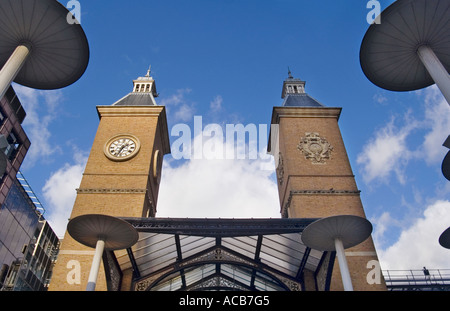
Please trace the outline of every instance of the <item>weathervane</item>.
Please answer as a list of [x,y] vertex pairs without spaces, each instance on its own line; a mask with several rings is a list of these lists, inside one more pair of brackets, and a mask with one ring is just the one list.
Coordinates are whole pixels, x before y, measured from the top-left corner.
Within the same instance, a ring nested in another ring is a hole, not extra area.
[[293,77],[290,70],[289,65],[288,68],[288,75],[291,80]]

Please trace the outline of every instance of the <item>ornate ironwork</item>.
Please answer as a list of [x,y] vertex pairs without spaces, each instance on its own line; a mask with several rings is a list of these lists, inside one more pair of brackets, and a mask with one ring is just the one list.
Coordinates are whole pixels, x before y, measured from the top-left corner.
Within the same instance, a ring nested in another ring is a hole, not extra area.
[[[171,265],[170,269],[165,269],[154,274],[148,276],[137,281],[134,288],[139,291],[151,290],[161,279],[165,279],[169,275],[190,267],[198,265],[199,266],[212,263],[219,264],[227,264],[239,266],[244,266],[269,276],[281,288],[283,287],[289,290],[293,290],[297,291],[301,290],[301,281],[287,276],[270,268],[262,263],[253,260],[237,253],[222,246],[215,246],[207,250],[196,255],[190,257],[178,263]],[[203,283],[202,287],[207,283]]]
[[222,275],[216,275],[203,279],[199,282],[193,285],[188,288],[189,291],[193,291],[207,289],[211,290],[212,289],[219,289],[217,290],[224,289],[230,290],[245,291],[249,290],[251,289],[239,283],[235,280],[228,278]]
[[[250,285],[241,284],[251,290],[255,290],[253,280],[257,274],[266,275],[267,280],[272,279],[273,285],[287,290],[296,291],[302,290],[303,274],[302,274],[309,252],[304,254],[296,277],[288,275],[260,261],[259,256],[261,245],[265,235],[278,235],[300,233],[311,223],[318,219],[298,219],[292,218],[270,219],[202,219],[188,218],[184,219],[178,218],[123,218],[140,232],[145,233],[173,235],[175,245],[177,245],[177,261],[153,273],[135,279],[134,289],[138,291],[150,290],[161,285],[161,281],[168,279],[172,275],[176,275],[184,280],[185,271],[192,271],[192,267],[215,264],[217,279],[211,280],[204,279],[197,284],[187,284],[183,283],[180,289],[185,290],[191,290],[191,288],[203,288],[214,283],[216,288],[227,288],[232,289],[231,284],[225,284],[222,279],[225,275],[221,273],[221,265],[229,265],[249,270]],[[216,241],[215,245],[184,259],[179,239],[180,235],[185,235],[207,237],[214,237]],[[232,237],[232,238],[246,236],[259,236],[253,256],[249,257],[235,251],[222,245],[222,238]]]
[[308,218],[300,219],[210,219],[152,218],[130,218],[126,217],[121,219],[123,219],[130,223],[134,228],[141,232],[146,232],[170,234],[179,234],[196,236],[215,237],[222,237],[245,236],[259,234],[276,234],[295,233],[302,232],[306,226],[317,219],[310,219]]
[[218,247],[213,249],[202,255],[196,256],[191,259],[186,259],[178,266],[183,267],[196,263],[204,263],[225,262],[230,262],[244,264],[251,266],[256,266],[255,262],[248,260],[242,256],[235,254],[227,250],[222,247]]

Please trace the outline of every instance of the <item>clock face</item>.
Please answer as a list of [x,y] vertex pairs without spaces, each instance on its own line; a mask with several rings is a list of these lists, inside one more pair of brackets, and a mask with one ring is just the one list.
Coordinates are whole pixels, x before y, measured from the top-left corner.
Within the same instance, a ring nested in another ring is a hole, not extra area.
[[127,160],[131,158],[136,155],[140,147],[139,140],[135,137],[131,135],[119,135],[112,138],[106,143],[104,151],[106,156],[111,159],[117,161],[122,161]]

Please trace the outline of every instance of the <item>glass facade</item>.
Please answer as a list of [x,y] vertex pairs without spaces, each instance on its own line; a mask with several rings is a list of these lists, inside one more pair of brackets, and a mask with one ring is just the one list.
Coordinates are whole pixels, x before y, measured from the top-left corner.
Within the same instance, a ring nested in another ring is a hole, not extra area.
[[6,279],[5,273],[15,266],[19,264],[23,258],[25,249],[29,243],[33,236],[37,226],[39,218],[32,203],[27,197],[17,180],[12,186],[6,199],[0,210],[0,263],[3,273],[1,276],[0,282],[4,283]]
[[52,264],[56,258],[59,242],[57,237],[18,180],[16,179],[12,186],[6,199],[0,210],[0,290],[16,290],[20,291],[29,290],[37,291],[46,289],[51,273]]
[[21,125],[26,115],[24,110],[13,88],[10,87],[3,98],[0,99],[0,134],[7,138],[8,146],[5,151],[7,158],[6,172],[1,176],[0,185],[0,204],[4,203],[11,187],[14,181],[27,152],[31,144],[24,130]]
[[17,291],[45,291],[50,281],[53,265],[57,257],[59,246],[59,240],[49,225],[47,221],[39,221],[33,237],[27,247],[22,261],[16,272],[11,273],[15,278],[10,280],[13,281],[12,290]]

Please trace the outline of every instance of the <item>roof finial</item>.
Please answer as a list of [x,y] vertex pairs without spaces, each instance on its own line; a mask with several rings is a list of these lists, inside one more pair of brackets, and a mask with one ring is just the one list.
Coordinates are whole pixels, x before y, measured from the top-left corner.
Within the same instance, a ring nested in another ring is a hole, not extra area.
[[291,80],[293,77],[290,70],[289,65],[288,68],[288,75]]
[[151,65],[150,65],[146,75],[144,76],[146,77],[150,77],[151,67]]

